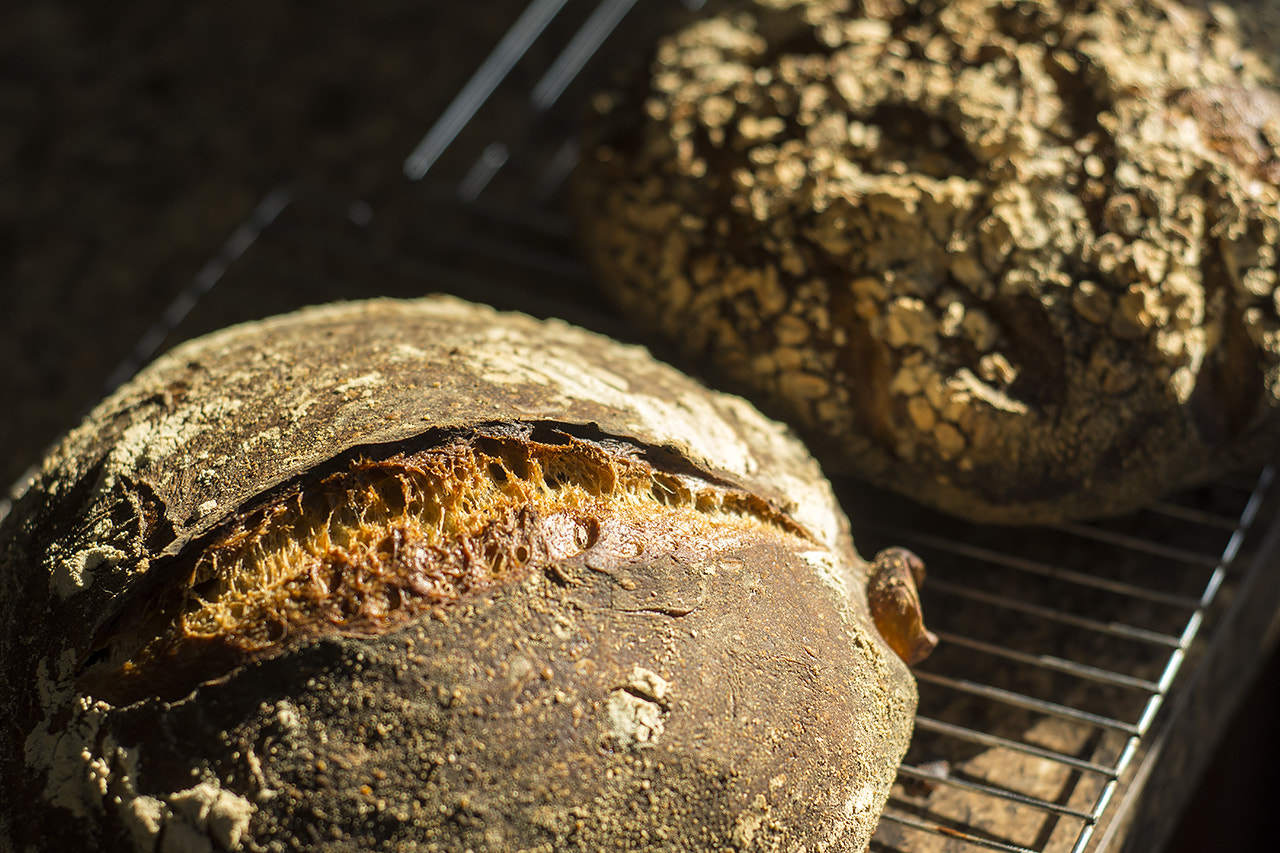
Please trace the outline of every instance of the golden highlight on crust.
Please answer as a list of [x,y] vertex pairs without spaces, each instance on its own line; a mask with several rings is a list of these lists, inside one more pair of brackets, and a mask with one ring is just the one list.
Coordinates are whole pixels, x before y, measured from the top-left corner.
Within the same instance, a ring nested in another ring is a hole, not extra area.
[[101,644],[119,665],[97,686],[117,698],[134,698],[165,669],[199,670],[271,654],[291,641],[324,634],[368,635],[384,632],[433,607],[447,605],[470,592],[497,587],[598,546],[609,560],[684,547],[713,552],[769,527],[795,535],[801,530],[758,498],[693,477],[663,472],[639,457],[559,433],[563,443],[544,443],[525,438],[470,435],[427,449],[398,452],[384,458],[358,457],[341,469],[313,481],[295,485],[265,505],[240,514],[191,559],[182,581],[159,595],[144,623]]

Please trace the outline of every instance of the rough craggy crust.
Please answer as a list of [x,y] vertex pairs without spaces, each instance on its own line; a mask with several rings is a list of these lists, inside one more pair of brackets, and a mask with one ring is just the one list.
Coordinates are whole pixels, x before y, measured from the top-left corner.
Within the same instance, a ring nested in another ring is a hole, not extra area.
[[1019,522],[1120,511],[1276,449],[1280,372],[1276,245],[1280,244],[1280,97],[1264,59],[1240,46],[1239,24],[1224,5],[1204,9],[1158,0],[761,1],[732,4],[664,39],[639,86],[600,95],[595,129],[574,186],[584,250],[627,312],[807,434],[821,459],[929,503],[981,520]]
[[916,696],[911,675],[874,628],[866,596],[867,573],[818,467],[791,436],[738,399],[710,393],[635,349],[572,328],[441,299],[333,305],[227,330],[174,349],[103,403],[53,451],[0,530],[0,848],[19,850],[643,850],[754,849],[863,850],[909,737]]

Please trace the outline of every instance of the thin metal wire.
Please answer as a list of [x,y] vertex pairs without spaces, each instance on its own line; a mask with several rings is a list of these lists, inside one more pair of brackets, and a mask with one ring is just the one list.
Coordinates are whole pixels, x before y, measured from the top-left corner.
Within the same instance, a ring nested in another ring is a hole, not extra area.
[[564,141],[539,175],[530,192],[530,200],[539,207],[548,203],[563,184],[579,159],[579,147],[576,139],[570,138]]
[[1078,537],[1103,543],[1161,558],[1174,563],[1180,563],[1208,568],[1216,567],[1221,559],[1220,555],[1201,554],[1183,548],[1150,541],[1131,534],[1076,522],[1062,522],[1046,526],[1050,529],[1068,533]]
[[918,715],[915,722],[917,731],[927,731],[948,736],[957,739],[989,747],[1010,750],[1040,758],[1078,770],[1089,772],[1112,778],[1117,774],[1115,768],[1101,763],[1078,758],[1059,751],[1051,750],[966,727]]
[[939,579],[933,578],[928,581],[927,589],[932,593],[942,592],[953,596],[987,604],[1010,611],[1057,623],[1134,641],[1177,649],[1181,643],[1178,637],[1114,621],[1106,622],[1051,607],[1030,603],[1001,594],[986,592]]
[[137,342],[130,353],[111,373],[104,384],[104,393],[110,393],[147,363],[170,334],[218,282],[233,263],[247,251],[293,200],[294,192],[290,187],[282,185],[270,190],[255,207],[244,222],[237,227],[220,248],[198,271],[189,285],[179,292],[157,321],[151,325]]
[[955,539],[890,525],[887,530],[910,544],[934,549],[957,556],[995,565],[1029,574],[1114,593],[1145,601],[1190,609],[1200,606],[1200,600],[1194,597],[1161,591],[1089,573],[1068,569]]
[[1199,509],[1163,501],[1159,501],[1148,506],[1148,510],[1163,516],[1174,519],[1204,526],[1217,528],[1228,532],[1236,530],[1241,520],[1235,516],[1209,512]]
[[499,142],[493,142],[486,146],[479,156],[458,184],[457,193],[459,200],[466,202],[475,201],[498,171],[509,160],[510,150],[507,145]]
[[1250,497],[1240,517],[1240,524],[1232,535],[1222,554],[1221,565],[1226,566],[1232,564],[1244,541],[1246,533],[1252,525],[1268,493],[1276,474],[1276,467],[1268,465],[1258,476],[1250,493]]
[[923,820],[896,810],[887,810],[881,815],[881,820],[896,823],[932,834],[962,841],[975,846],[990,850],[1002,851],[1002,853],[1040,853],[1038,851],[1022,846],[990,839],[937,823]]
[[568,0],[533,0],[450,104],[442,115],[406,159],[403,169],[405,176],[411,180],[422,179],[457,136],[503,81]]
[[1148,680],[1054,656],[1029,654],[1004,646],[979,640],[950,632],[939,630],[934,632],[944,645],[961,647],[985,653],[1002,659],[1024,664],[1031,667],[1048,669],[1101,683],[1145,691],[1159,690],[1159,684]]
[[630,11],[637,0],[604,0],[586,20],[567,46],[557,57],[550,67],[534,86],[530,99],[531,107],[540,113],[550,108],[601,45]]
[[1005,800],[1045,812],[1087,820],[1092,819],[1090,814],[1039,798],[1008,789],[948,775],[942,776],[907,765],[900,765],[898,775],[926,781],[940,785],[953,787],[984,796]]
[[916,671],[915,675],[918,682],[936,685],[1010,706],[1032,711],[1104,729],[1112,730],[1131,735],[1140,733],[1137,725],[1061,704],[961,678],[955,678],[928,671]]

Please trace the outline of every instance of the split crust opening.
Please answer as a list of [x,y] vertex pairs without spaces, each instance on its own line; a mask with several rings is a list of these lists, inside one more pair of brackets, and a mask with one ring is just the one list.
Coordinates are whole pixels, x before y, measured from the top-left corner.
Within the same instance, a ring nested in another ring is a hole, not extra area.
[[694,474],[657,466],[643,447],[613,440],[590,441],[544,425],[514,431],[508,426],[491,433],[468,431],[389,451],[368,449],[318,475],[302,478],[230,518],[219,530],[181,555],[167,585],[136,611],[142,615],[108,629],[82,668],[82,687],[117,704],[156,695],[172,699],[250,659],[272,657],[297,642],[326,635],[367,636],[388,632],[417,616],[482,591],[515,583],[540,570],[556,578],[556,564],[593,548],[614,561],[687,548],[712,554],[768,529],[774,535],[804,537],[803,531],[766,501]]

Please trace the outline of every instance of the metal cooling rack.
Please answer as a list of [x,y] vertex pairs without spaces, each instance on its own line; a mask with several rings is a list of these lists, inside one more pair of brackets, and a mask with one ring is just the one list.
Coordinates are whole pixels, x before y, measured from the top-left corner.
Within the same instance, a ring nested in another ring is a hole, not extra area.
[[[895,497],[837,483],[864,554],[888,544],[908,544],[925,557],[931,574],[924,591],[926,614],[943,643],[917,671],[921,698],[914,739],[871,847],[876,853],[991,850],[1036,853],[1118,850],[1161,750],[1196,698],[1219,682],[1241,688],[1249,668],[1224,664],[1216,653],[1247,619],[1249,605],[1280,598],[1268,570],[1280,536],[1271,519],[1278,492],[1270,469],[1179,496],[1118,521],[1016,530],[977,527],[936,515]],[[541,316],[556,315],[624,340],[631,334],[598,296],[573,256],[570,225],[556,207],[560,189],[576,158],[573,130],[586,97],[605,72],[661,25],[662,11],[684,14],[702,4],[650,1],[641,15],[634,0],[533,0],[403,165],[413,189],[371,205],[307,188],[282,186],[269,193],[113,372],[107,391],[174,343],[223,326],[321,301],[374,295],[415,296],[438,290]],[[10,490],[15,497],[27,487],[25,477]]]
[[855,538],[864,547],[900,542],[917,549],[931,569],[924,596],[926,614],[942,642],[936,655],[916,670],[922,698],[914,740],[878,833],[873,850],[928,850],[1073,851],[1119,849],[1093,835],[1167,718],[1161,712],[1179,701],[1185,664],[1223,590],[1230,587],[1238,604],[1251,576],[1265,573],[1274,545],[1242,558],[1245,543],[1263,536],[1259,512],[1273,489],[1272,469],[1254,478],[1240,478],[1176,497],[1118,521],[1013,531],[967,525],[900,504],[886,508],[877,522],[851,508],[864,530]]
[[[1280,528],[1263,522],[1277,497],[1271,468],[1172,498],[1122,520],[1029,529],[982,528],[930,512],[899,498],[838,481],[862,553],[906,543],[924,557],[931,573],[923,591],[927,617],[943,642],[916,672],[921,698],[914,741],[871,847],[876,853],[984,849],[1020,853],[1119,849],[1094,836],[1121,799],[1141,794],[1126,778],[1140,768],[1194,667],[1183,667],[1191,654],[1237,621],[1233,611],[1251,600],[1250,590],[1266,578]],[[589,299],[590,285],[568,253],[556,216],[526,216],[469,204],[449,218],[415,194],[412,202],[432,211],[426,222],[461,221],[468,232],[478,216],[490,229],[522,233],[523,244],[480,235],[460,240],[447,228],[390,246],[371,206],[306,188],[280,187],[270,192],[138,342],[133,353],[113,372],[110,385],[128,379],[160,350],[216,328],[323,301],[379,295],[406,297],[444,291],[546,316],[559,315],[608,333],[625,334],[615,317]]]
[[[1244,621],[1239,612],[1274,552],[1276,535],[1253,530],[1275,479],[1272,469],[1179,496],[1118,521],[1014,531],[962,524],[884,495],[869,496],[850,483],[841,486],[861,551],[870,552],[889,544],[909,544],[926,558],[932,576],[924,591],[926,614],[943,644],[917,672],[921,698],[915,738],[872,846],[878,851],[997,850],[1018,853],[1118,849],[1145,774],[1182,703],[1194,696],[1194,668],[1183,665],[1209,643],[1201,638],[1208,621]],[[576,158],[575,133],[587,99],[609,71],[629,61],[665,25],[667,12],[696,11],[702,2],[635,4],[635,0],[533,0],[405,162],[404,175],[431,187],[435,199],[453,197],[462,207],[525,223],[568,244],[568,228],[557,208],[557,195]],[[1234,594],[1236,607],[1213,608]]]

